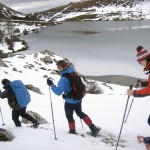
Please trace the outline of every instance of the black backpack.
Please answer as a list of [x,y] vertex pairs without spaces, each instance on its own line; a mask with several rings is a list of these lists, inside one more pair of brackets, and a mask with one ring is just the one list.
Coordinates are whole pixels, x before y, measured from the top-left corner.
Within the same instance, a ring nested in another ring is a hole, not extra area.
[[65,95],[63,95],[64,100],[66,98],[72,98],[74,100],[80,100],[84,97],[86,93],[86,89],[85,86],[82,81],[80,76],[78,75],[74,72],[70,74],[68,73],[63,74],[62,77],[67,77],[69,79],[71,87],[71,92],[70,92]]

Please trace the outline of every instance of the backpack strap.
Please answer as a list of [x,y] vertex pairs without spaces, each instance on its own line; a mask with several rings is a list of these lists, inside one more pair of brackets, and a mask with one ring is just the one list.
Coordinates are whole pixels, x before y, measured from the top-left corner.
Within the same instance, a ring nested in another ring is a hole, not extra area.
[[65,73],[60,77],[66,77],[70,79],[70,76],[71,74],[75,74],[75,72],[71,72],[73,73]]
[[[71,99],[72,98],[72,94],[73,93],[69,92],[65,94],[62,94],[62,98],[64,99],[69,98]],[[71,79],[70,74],[75,74],[73,73],[75,72],[68,74],[70,73],[67,73],[64,74],[60,77],[65,77],[69,79],[70,85],[71,86]],[[71,87],[71,88],[72,88],[73,87]]]

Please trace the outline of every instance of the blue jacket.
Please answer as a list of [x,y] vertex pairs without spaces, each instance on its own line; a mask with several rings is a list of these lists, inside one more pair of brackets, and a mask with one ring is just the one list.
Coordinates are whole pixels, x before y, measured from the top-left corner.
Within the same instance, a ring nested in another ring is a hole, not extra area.
[[[63,78],[62,76],[58,82],[57,86],[53,84],[52,84],[51,88],[54,93],[59,96],[63,93],[66,94],[71,91],[71,86],[68,78],[64,77]],[[70,73],[74,72],[74,71],[73,67],[70,67],[60,72],[61,76],[66,73]],[[75,104],[81,102],[81,100],[75,100],[67,98],[65,100],[66,103]]]

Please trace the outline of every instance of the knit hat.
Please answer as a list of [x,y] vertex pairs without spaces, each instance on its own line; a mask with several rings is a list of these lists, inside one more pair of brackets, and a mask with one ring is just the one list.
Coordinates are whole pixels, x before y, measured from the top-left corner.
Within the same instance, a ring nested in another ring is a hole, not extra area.
[[142,49],[137,53],[136,57],[137,55],[137,61],[140,62],[150,57],[150,52],[148,50]]
[[11,82],[7,79],[3,79],[2,82],[3,86],[4,85],[9,82]]
[[139,46],[138,45],[136,49],[138,53],[140,51],[143,49],[144,49],[144,47],[140,45]]

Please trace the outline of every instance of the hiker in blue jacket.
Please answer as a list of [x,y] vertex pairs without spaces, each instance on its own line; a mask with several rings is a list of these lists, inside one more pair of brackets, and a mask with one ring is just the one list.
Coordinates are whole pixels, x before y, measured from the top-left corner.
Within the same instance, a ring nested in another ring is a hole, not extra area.
[[[2,92],[0,89],[0,98],[2,98],[2,99],[6,98],[8,99],[8,103],[9,105],[12,109],[12,119],[14,122],[16,126],[17,127],[21,127],[21,123],[19,119],[19,116],[21,116],[21,117],[26,119],[32,122],[33,124],[33,128],[37,128],[39,124],[38,121],[28,114],[26,112],[27,105],[26,107],[20,107],[18,103],[17,102],[15,95],[10,86],[10,81],[8,79],[4,79],[3,78],[2,83],[4,87],[2,88],[6,89]],[[23,96],[22,98],[24,98]]]
[[[84,121],[86,125],[88,125],[91,131],[91,136],[96,136],[100,130],[100,128],[95,126],[92,122],[88,115],[83,112],[82,111],[82,104],[81,106],[82,99],[77,100],[73,100],[72,98],[63,97],[65,98],[65,111],[66,117],[68,121],[69,128],[69,132],[67,133],[73,134],[77,134],[75,128],[75,122],[73,116],[73,112],[75,111],[78,117],[79,116]],[[47,79],[47,84],[52,87],[51,88],[54,93],[59,96],[64,93],[64,95],[65,95],[71,91],[71,86],[68,78],[61,76],[64,75],[65,73],[69,73],[69,74],[74,72],[74,68],[70,66],[63,60],[59,60],[56,65],[60,73],[61,77],[59,81],[58,82],[57,86],[53,84],[53,81],[49,79]]]

